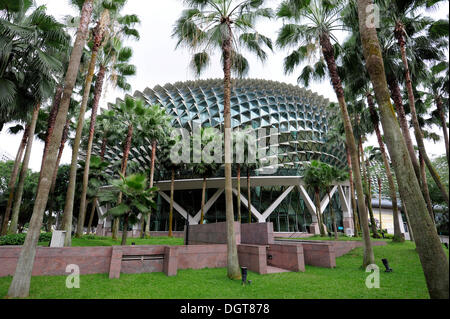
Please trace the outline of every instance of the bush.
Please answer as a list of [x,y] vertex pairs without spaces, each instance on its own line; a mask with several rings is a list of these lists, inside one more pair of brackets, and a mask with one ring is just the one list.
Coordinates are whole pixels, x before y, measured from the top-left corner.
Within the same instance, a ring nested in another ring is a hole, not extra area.
[[[13,246],[23,245],[26,237],[26,233],[21,233],[17,234],[13,234],[2,236],[0,236],[0,246],[10,245]],[[49,242],[51,241],[52,233],[42,233],[39,238],[39,242]]]

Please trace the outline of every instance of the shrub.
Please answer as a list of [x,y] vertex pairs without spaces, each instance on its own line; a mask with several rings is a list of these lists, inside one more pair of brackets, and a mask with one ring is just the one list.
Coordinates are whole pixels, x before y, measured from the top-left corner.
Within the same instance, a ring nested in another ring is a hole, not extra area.
[[[0,236],[0,246],[9,245],[14,246],[23,245],[26,237],[26,233],[21,233],[17,234],[13,234],[2,236]],[[49,242],[51,241],[52,233],[42,233],[39,238],[39,242]]]

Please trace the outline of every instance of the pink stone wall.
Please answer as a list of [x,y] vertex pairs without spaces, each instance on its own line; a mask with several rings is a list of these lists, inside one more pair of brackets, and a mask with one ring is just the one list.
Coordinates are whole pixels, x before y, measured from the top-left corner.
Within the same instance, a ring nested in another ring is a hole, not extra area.
[[[189,225],[189,245],[215,244],[227,244],[227,235],[226,222],[219,223],[197,225]],[[234,229],[236,237],[236,243],[240,245],[241,239],[241,235],[240,226],[239,222],[234,222]]]
[[[151,233],[150,231],[150,236],[157,237],[166,237],[168,236],[168,232],[162,231],[152,231]],[[96,235],[99,236],[112,237],[112,233],[110,229],[108,228],[109,229],[104,229],[99,232],[96,232]],[[135,230],[131,231],[128,231],[128,238],[139,238],[140,236],[140,230]],[[185,232],[183,231],[172,231],[173,237],[180,238],[184,238],[185,236]],[[118,238],[122,238],[122,233],[120,230],[118,233]]]
[[274,240],[273,223],[251,223],[241,224],[241,243],[245,244],[260,245],[264,245],[273,244]]
[[250,245],[245,244],[241,244],[237,246],[238,250],[238,255],[239,263],[241,267],[246,267],[250,270],[256,272],[260,274],[267,274],[267,261],[266,246]]
[[267,252],[268,256],[272,256],[267,261],[268,265],[296,272],[300,271],[305,272],[305,264],[304,259],[303,246],[299,245],[288,245],[276,244],[272,244],[268,247]]

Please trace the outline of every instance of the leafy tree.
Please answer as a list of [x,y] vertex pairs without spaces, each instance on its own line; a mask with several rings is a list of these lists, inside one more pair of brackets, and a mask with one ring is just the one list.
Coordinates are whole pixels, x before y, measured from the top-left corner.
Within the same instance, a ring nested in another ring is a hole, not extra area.
[[327,164],[321,162],[316,160],[312,160],[305,169],[303,178],[306,185],[313,190],[314,194],[316,209],[316,215],[319,225],[320,233],[322,237],[326,236],[324,227],[323,222],[323,217],[321,213],[320,204],[321,204],[320,197],[320,189],[326,187],[327,179],[327,172],[325,168]]
[[449,299],[449,272],[448,261],[426,207],[426,203],[421,195],[421,190],[412,165],[405,142],[394,114],[389,93],[381,50],[375,26],[367,23],[371,11],[367,9],[373,6],[373,2],[369,0],[357,0],[359,28],[366,65],[374,90],[380,113],[380,117],[386,141],[396,174],[399,187],[400,194],[406,206],[414,233],[417,250],[424,272],[429,292],[431,298],[440,298]]
[[272,9],[263,8],[264,0],[246,0],[242,1],[232,0],[189,0],[185,2],[190,8],[185,10],[175,24],[173,36],[179,39],[176,47],[183,45],[193,50],[195,53],[192,59],[191,65],[198,75],[203,71],[210,62],[210,54],[215,48],[221,51],[224,74],[224,126],[225,132],[224,136],[225,154],[225,186],[228,257],[228,266],[227,271],[229,279],[240,279],[241,275],[239,267],[236,242],[233,225],[234,220],[233,205],[231,163],[231,115],[230,110],[231,88],[231,71],[243,76],[248,70],[248,62],[239,51],[240,46],[253,53],[262,61],[266,60],[267,55],[262,46],[272,49],[272,41],[255,30],[255,23],[257,18],[272,18]]
[[151,207],[155,208],[156,206],[153,200],[153,194],[157,189],[156,187],[152,188],[147,187],[148,184],[145,175],[141,175],[137,174],[126,177],[120,174],[120,179],[111,181],[111,185],[116,188],[108,194],[101,194],[101,200],[106,201],[113,200],[119,196],[122,198],[121,202],[106,213],[115,218],[123,217],[124,223],[123,228],[121,245],[126,245],[128,229],[128,226],[138,223],[138,214],[147,215],[150,211]]

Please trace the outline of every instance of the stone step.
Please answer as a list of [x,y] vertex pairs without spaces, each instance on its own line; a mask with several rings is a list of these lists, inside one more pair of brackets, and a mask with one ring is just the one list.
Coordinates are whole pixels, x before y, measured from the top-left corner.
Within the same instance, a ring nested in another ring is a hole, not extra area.
[[269,266],[268,264],[267,269],[267,274],[279,273],[290,272],[289,270],[284,269],[272,266]]

